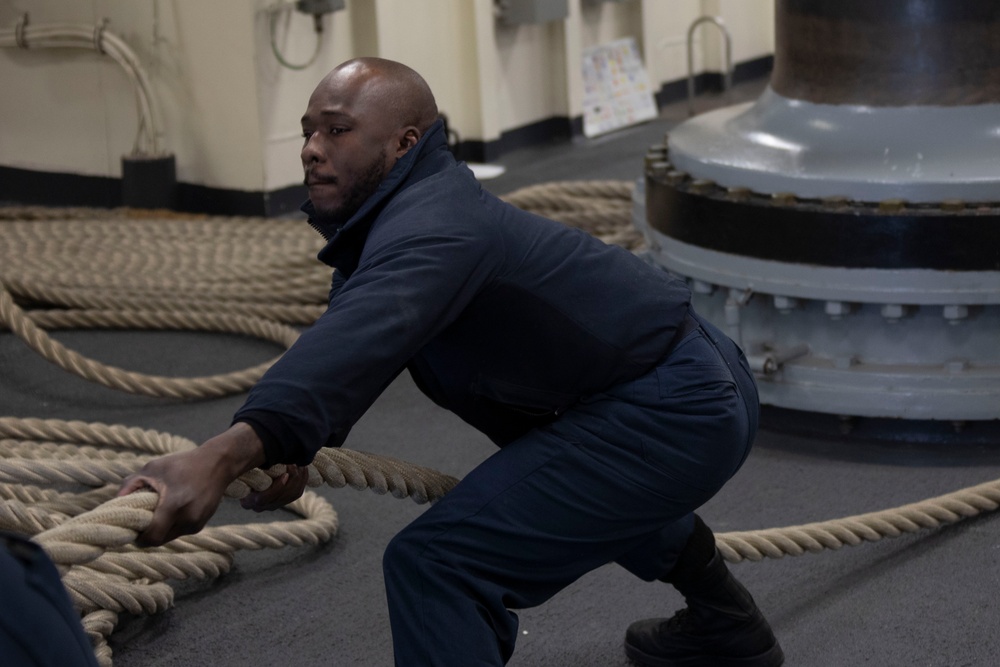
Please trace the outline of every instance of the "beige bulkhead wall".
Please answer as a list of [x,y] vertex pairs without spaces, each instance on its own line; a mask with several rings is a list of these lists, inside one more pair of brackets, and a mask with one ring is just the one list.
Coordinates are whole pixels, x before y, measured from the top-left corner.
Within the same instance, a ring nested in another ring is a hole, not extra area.
[[[0,3],[0,27],[14,27],[24,10],[30,10],[30,24],[69,23],[96,25],[102,19],[136,51],[150,77],[163,120],[163,145],[176,156],[178,180],[211,187],[269,192],[301,181],[299,117],[315,84],[331,67],[353,56],[376,55],[406,62],[426,76],[451,124],[463,140],[493,141],[508,131],[553,117],[579,117],[582,113],[581,55],[585,48],[631,35],[637,39],[654,88],[687,77],[686,34],[691,21],[703,14],[721,15],[732,35],[734,63],[773,53],[773,0],[632,0],[597,3],[569,0],[570,15],[566,20],[540,25],[504,26],[494,18],[493,0],[347,0],[347,9],[327,16],[317,61],[301,71],[282,67],[272,53],[269,36],[272,0],[15,0]],[[128,79],[105,57],[89,51],[1,49],[0,78],[6,84],[0,107],[0,165],[34,170],[119,177],[122,157],[131,150],[136,131],[135,101]],[[304,63],[312,56],[315,39],[311,17],[293,12],[278,14],[275,36],[282,56],[291,63]],[[721,42],[709,26],[695,34],[695,71],[722,71]]]
[[[123,38],[138,56],[150,78],[164,127],[163,145],[176,156],[179,180],[213,187],[259,190],[264,179],[260,138],[262,129],[255,93],[254,16],[245,0],[31,0],[0,3],[0,26],[13,28],[23,11],[29,11],[29,25],[64,23],[94,25],[104,18],[111,19],[108,28]],[[0,49],[0,77],[6,89],[0,109],[0,165],[45,171],[116,177],[121,175],[121,157],[131,151],[137,128],[136,104],[131,84],[117,65],[95,51]]]

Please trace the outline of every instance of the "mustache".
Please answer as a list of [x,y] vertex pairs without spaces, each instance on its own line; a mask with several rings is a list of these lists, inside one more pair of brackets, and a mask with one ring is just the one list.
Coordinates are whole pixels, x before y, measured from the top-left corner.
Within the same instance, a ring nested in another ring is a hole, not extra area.
[[307,171],[303,181],[304,185],[309,186],[319,184],[338,184],[338,179],[334,176],[325,176],[315,175]]

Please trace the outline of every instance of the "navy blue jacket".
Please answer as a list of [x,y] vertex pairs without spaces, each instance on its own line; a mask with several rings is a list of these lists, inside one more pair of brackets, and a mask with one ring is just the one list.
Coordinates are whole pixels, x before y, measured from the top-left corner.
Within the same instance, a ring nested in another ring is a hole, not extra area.
[[318,258],[335,269],[329,307],[254,387],[233,420],[249,423],[264,440],[268,463],[308,463],[320,447],[341,445],[352,427],[390,382],[406,367],[422,391],[501,445],[570,408],[580,398],[645,374],[665,355],[688,310],[689,292],[685,284],[619,247],[607,245],[587,233],[519,210],[483,190],[470,170],[451,156],[440,121],[397,164],[359,211],[339,228],[316,216],[308,202],[303,208],[328,241]]

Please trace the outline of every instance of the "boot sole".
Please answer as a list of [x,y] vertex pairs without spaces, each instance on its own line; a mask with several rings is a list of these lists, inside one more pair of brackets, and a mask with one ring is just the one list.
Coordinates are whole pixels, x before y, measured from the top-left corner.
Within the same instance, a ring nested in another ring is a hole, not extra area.
[[626,642],[624,646],[627,657],[634,663],[642,667],[780,667],[784,662],[784,655],[780,646],[777,642],[768,650],[754,656],[739,657],[717,656],[704,654],[684,657],[667,658],[650,655],[642,651]]

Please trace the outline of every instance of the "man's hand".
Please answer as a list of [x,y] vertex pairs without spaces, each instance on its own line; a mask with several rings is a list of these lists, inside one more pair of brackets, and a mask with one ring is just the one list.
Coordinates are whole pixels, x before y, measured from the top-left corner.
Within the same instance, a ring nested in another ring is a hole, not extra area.
[[122,496],[144,488],[153,488],[160,496],[151,524],[138,536],[137,543],[142,546],[158,546],[180,536],[200,531],[217,509],[225,490],[231,482],[244,472],[264,463],[263,445],[252,428],[239,422],[225,432],[207,441],[196,449],[169,455],[149,462],[138,472],[126,478],[117,495]]
[[258,512],[269,511],[279,509],[296,500],[303,494],[309,478],[308,468],[291,465],[286,465],[286,472],[273,480],[271,486],[261,492],[253,491],[240,500],[242,507]]

